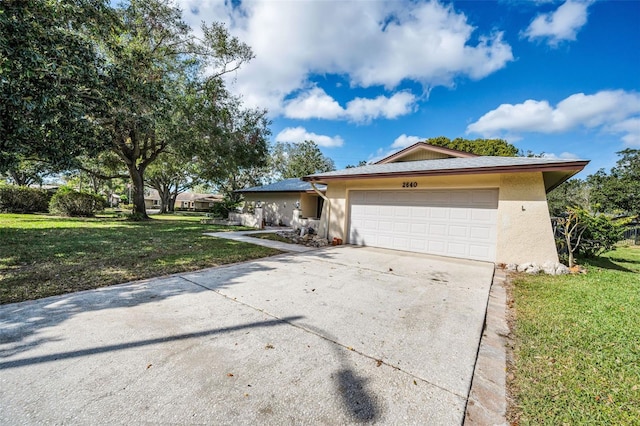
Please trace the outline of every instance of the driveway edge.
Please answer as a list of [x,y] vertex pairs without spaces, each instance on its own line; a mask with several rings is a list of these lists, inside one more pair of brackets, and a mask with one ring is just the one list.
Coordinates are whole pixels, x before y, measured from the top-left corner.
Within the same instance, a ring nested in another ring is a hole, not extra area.
[[507,341],[510,331],[506,317],[507,309],[507,292],[505,286],[507,275],[504,270],[496,268],[491,286],[484,327],[465,415],[463,425],[507,425],[506,415],[507,407],[506,381],[507,359]]

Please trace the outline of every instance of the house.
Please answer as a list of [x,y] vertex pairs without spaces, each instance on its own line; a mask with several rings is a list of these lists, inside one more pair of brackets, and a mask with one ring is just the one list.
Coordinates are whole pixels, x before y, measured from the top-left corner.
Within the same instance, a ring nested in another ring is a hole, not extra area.
[[244,196],[245,204],[243,211],[244,216],[230,214],[230,219],[241,223],[246,226],[261,226],[263,220],[247,217],[255,214],[255,207],[261,209],[260,213],[265,224],[290,226],[294,227],[311,226],[317,229],[323,207],[324,200],[321,195],[326,189],[326,185],[315,185],[318,191],[313,189],[313,185],[298,178],[292,178],[270,184],[236,191]]
[[[175,208],[179,209],[199,211],[208,211],[215,203],[222,202],[224,196],[217,194],[205,194],[186,192],[184,192],[177,195],[175,204]],[[156,209],[160,208],[160,197],[158,191],[154,189],[148,189],[145,193],[145,205],[147,209]]]
[[583,169],[589,161],[540,158],[479,156],[419,142],[370,165],[307,176],[302,179],[312,185],[326,184],[326,199],[323,209],[319,234],[342,239],[346,243],[508,264],[559,262],[547,206],[546,193]]

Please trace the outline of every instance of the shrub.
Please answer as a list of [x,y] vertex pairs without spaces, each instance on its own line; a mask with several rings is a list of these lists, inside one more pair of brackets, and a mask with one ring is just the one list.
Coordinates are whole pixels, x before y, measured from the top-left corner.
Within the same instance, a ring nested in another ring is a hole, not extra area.
[[630,218],[620,219],[615,219],[603,214],[594,215],[588,216],[586,222],[586,229],[583,235],[583,240],[579,248],[579,252],[582,256],[591,258],[615,249],[615,245],[618,241],[622,240],[626,224],[631,220]]
[[569,268],[573,266],[573,255],[575,251],[583,257],[595,257],[615,249],[615,244],[622,239],[625,227],[633,218],[616,219],[604,214],[594,214],[584,209],[576,207],[567,210],[562,216],[557,219],[556,237],[556,244],[560,257],[567,256]]
[[239,203],[225,198],[222,202],[216,202],[209,210],[214,217],[223,218],[227,218],[230,212],[234,212]]
[[98,195],[84,192],[80,192],[67,188],[61,188],[51,199],[49,206],[50,213],[66,216],[77,216],[84,217],[93,216],[98,212],[103,210],[106,205],[106,200]]
[[45,190],[23,186],[9,185],[0,185],[0,212],[9,213],[24,213],[47,212],[49,201],[51,197],[50,193]]

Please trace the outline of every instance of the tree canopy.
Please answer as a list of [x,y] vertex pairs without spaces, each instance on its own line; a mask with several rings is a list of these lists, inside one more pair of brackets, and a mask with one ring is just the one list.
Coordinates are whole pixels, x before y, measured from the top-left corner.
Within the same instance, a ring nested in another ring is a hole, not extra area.
[[452,140],[443,136],[426,139],[425,142],[431,145],[462,151],[484,156],[506,156],[511,157],[520,155],[519,150],[513,145],[502,139],[478,139],[472,140],[461,138],[456,138]]
[[102,90],[104,80],[105,58],[95,40],[107,38],[110,33],[116,31],[117,23],[116,15],[104,0],[69,0],[62,2],[39,0],[8,0],[0,3],[0,173],[22,160],[45,159],[52,166],[62,169],[71,165],[78,154],[98,152],[104,148],[105,134],[100,121],[109,106]]
[[548,194],[549,209],[552,215],[559,215],[569,207],[579,207],[592,212],[619,214],[623,213],[633,216],[640,216],[640,149],[626,149],[617,153],[620,157],[615,166],[607,173],[603,168],[583,180],[577,179],[572,179],[564,183]]
[[[237,69],[253,57],[250,47],[229,35],[223,24],[202,25],[201,37],[195,37],[191,29],[182,19],[182,13],[167,0],[131,0],[117,8],[102,0],[71,0],[59,3],[43,0],[3,1],[0,11],[0,173],[23,159],[42,161],[59,170],[82,168],[83,158],[95,158],[104,151],[113,153],[125,168],[133,186],[132,201],[138,214],[145,217],[144,194],[145,170],[164,153],[180,157],[181,161],[190,163],[228,154],[227,144],[232,142],[238,158],[256,158],[244,154],[255,151],[266,157],[263,112],[244,111],[239,100],[231,97],[225,88],[222,76]],[[234,118],[244,114],[260,119],[240,122]],[[244,138],[237,137],[239,130],[228,122],[243,126]],[[198,148],[185,157],[186,147]]]
[[301,177],[316,173],[331,171],[335,170],[335,165],[332,159],[325,156],[314,141],[306,140],[304,142],[295,144],[291,143],[278,143],[274,146],[271,157],[271,168],[278,178],[283,179]]

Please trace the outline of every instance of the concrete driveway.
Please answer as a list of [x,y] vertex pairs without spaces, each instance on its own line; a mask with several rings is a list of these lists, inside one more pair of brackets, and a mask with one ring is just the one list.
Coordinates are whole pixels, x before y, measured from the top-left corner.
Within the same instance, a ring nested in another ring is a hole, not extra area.
[[298,254],[287,254],[251,262],[0,307],[0,424],[39,423],[129,424],[134,423],[209,424],[329,424],[364,423],[454,425],[462,422],[480,338],[494,265],[408,253],[345,246]]

